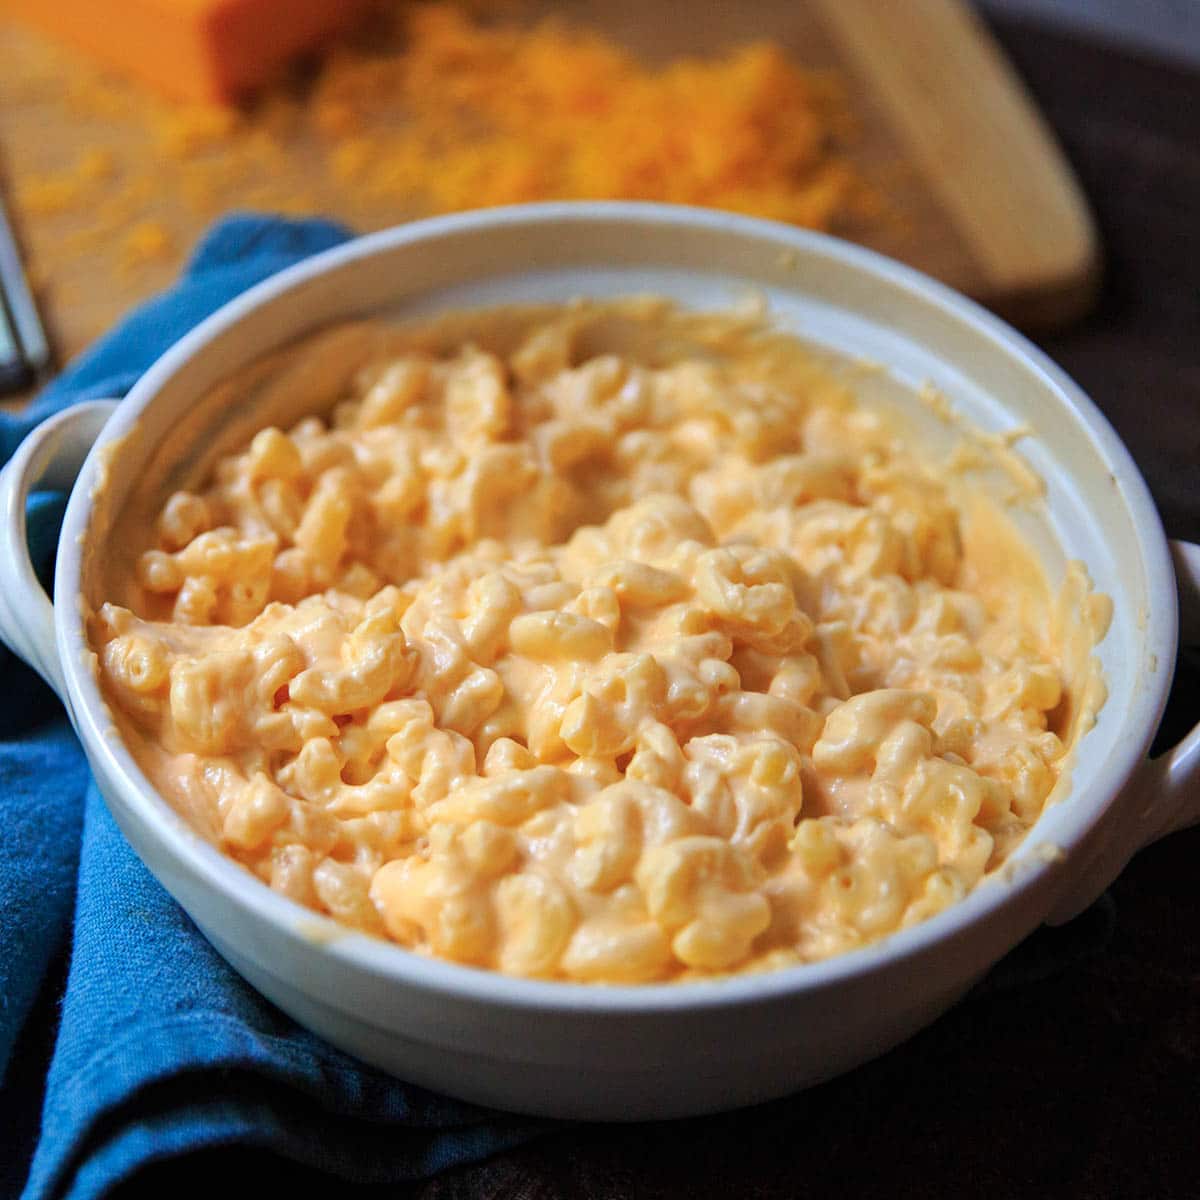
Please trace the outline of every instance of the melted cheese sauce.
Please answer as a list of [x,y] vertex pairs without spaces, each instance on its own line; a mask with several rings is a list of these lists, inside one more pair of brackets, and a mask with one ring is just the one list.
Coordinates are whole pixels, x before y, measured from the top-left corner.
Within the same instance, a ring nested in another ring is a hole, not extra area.
[[[104,685],[128,741],[152,780],[199,831],[281,893],[343,922],[422,952],[519,975],[603,982],[654,981],[772,968],[834,955],[920,921],[959,899],[1003,863],[1040,814],[1105,695],[1091,651],[1107,623],[1107,606],[1072,563],[1057,597],[1009,518],[950,464],[941,469],[910,446],[896,420],[857,401],[843,374],[752,317],[688,314],[644,300],[452,316],[418,329],[356,326],[323,335],[297,353],[329,391],[329,415],[261,429],[240,448],[208,456],[192,486],[163,497],[167,468],[152,470],[125,512],[91,633]],[[279,361],[224,384],[223,397],[252,396]]]

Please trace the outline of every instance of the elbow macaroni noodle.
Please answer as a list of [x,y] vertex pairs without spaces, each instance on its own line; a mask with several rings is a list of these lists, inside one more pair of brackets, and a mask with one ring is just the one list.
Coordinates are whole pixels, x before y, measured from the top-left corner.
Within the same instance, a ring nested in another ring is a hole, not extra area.
[[[1064,767],[1066,669],[1047,614],[981,584],[963,544],[964,513],[950,485],[841,384],[776,338],[724,337],[719,320],[698,323],[700,347],[676,351],[678,313],[645,305],[569,307],[544,316],[503,352],[464,342],[441,354],[418,348],[365,365],[329,416],[260,431],[241,452],[222,458],[203,489],[167,498],[130,582],[128,608],[106,603],[92,620],[103,683],[160,787],[204,834],[275,889],[348,925],[427,954],[523,976],[612,983],[669,980],[777,967],[834,955],[920,921],[959,899],[1000,864],[1037,817]],[[626,353],[588,350],[588,323],[616,310],[633,330]]]

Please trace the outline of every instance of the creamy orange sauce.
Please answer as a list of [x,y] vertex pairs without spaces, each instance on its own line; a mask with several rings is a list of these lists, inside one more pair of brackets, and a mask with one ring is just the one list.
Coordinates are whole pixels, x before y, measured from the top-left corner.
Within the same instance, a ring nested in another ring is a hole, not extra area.
[[[655,299],[454,315],[418,328],[363,324],[329,332],[222,385],[223,403],[244,399],[233,435],[184,471],[168,445],[124,511],[90,631],[103,683],[129,744],[152,780],[199,831],[277,890],[344,923],[426,953],[519,975],[603,982],[685,979],[821,959],[890,934],[945,908],[1002,866],[1064,780],[1070,755],[1104,698],[1092,651],[1108,620],[1079,563],[1056,591],[1009,517],[971,481],[961,452],[939,466],[913,447],[901,422],[855,399],[852,377],[751,316],[687,314]],[[263,424],[289,410],[283,429]]]

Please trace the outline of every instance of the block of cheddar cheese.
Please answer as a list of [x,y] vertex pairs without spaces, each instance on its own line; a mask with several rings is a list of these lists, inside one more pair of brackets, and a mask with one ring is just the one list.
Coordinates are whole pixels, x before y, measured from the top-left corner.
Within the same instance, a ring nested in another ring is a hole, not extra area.
[[359,17],[370,0],[0,0],[0,10],[77,47],[107,66],[140,79],[176,99],[208,103],[233,101],[270,79],[290,57],[312,48]]

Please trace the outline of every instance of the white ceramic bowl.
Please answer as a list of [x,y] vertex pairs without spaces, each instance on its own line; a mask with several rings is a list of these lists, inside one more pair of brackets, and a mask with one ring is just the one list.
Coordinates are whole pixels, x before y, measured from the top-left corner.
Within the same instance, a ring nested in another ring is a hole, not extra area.
[[[1142,844],[1200,818],[1200,733],[1153,763],[1145,757],[1168,691],[1177,640],[1176,584],[1169,549],[1144,482],[1105,418],[1067,377],[1023,338],[969,301],[905,267],[846,243],[779,225],[706,211],[638,204],[557,204],[501,209],[415,223],[357,240],[273,277],[227,305],[166,353],[120,404],[79,405],[39,427],[0,476],[0,635],[51,682],[68,708],[109,807],[137,852],[235,969],[296,1019],[362,1059],[434,1089],[502,1108],[565,1117],[621,1119],[680,1116],[765,1100],[829,1077],[884,1051],[938,1016],[1000,957],[1043,921],[1065,919],[1089,903]],[[1100,650],[1110,694],[1097,725],[1086,737],[1069,798],[1049,808],[1014,858],[1014,869],[926,923],[830,961],[766,974],[682,986],[606,987],[521,980],[415,956],[394,945],[341,930],[273,892],[191,831],[144,778],[112,729],[88,661],[79,603],[83,549],[104,545],[110,513],[92,503],[103,449],[138,425],[141,436],[113,450],[112,499],[119,502],[164,434],[220,379],[256,357],[328,322],[356,315],[639,292],[665,293],[693,306],[725,306],[752,288],[766,294],[780,323],[813,342],[885,364],[904,386],[931,381],[976,425],[991,431],[1026,423],[1037,433],[1022,449],[1049,487],[1036,530],[1052,567],[1065,551],[1086,561],[1098,588],[1114,599],[1113,625]],[[58,552],[54,607],[32,576],[24,543],[24,501],[37,481],[68,487],[77,473]],[[1200,551],[1186,546],[1176,555],[1193,598]]]

